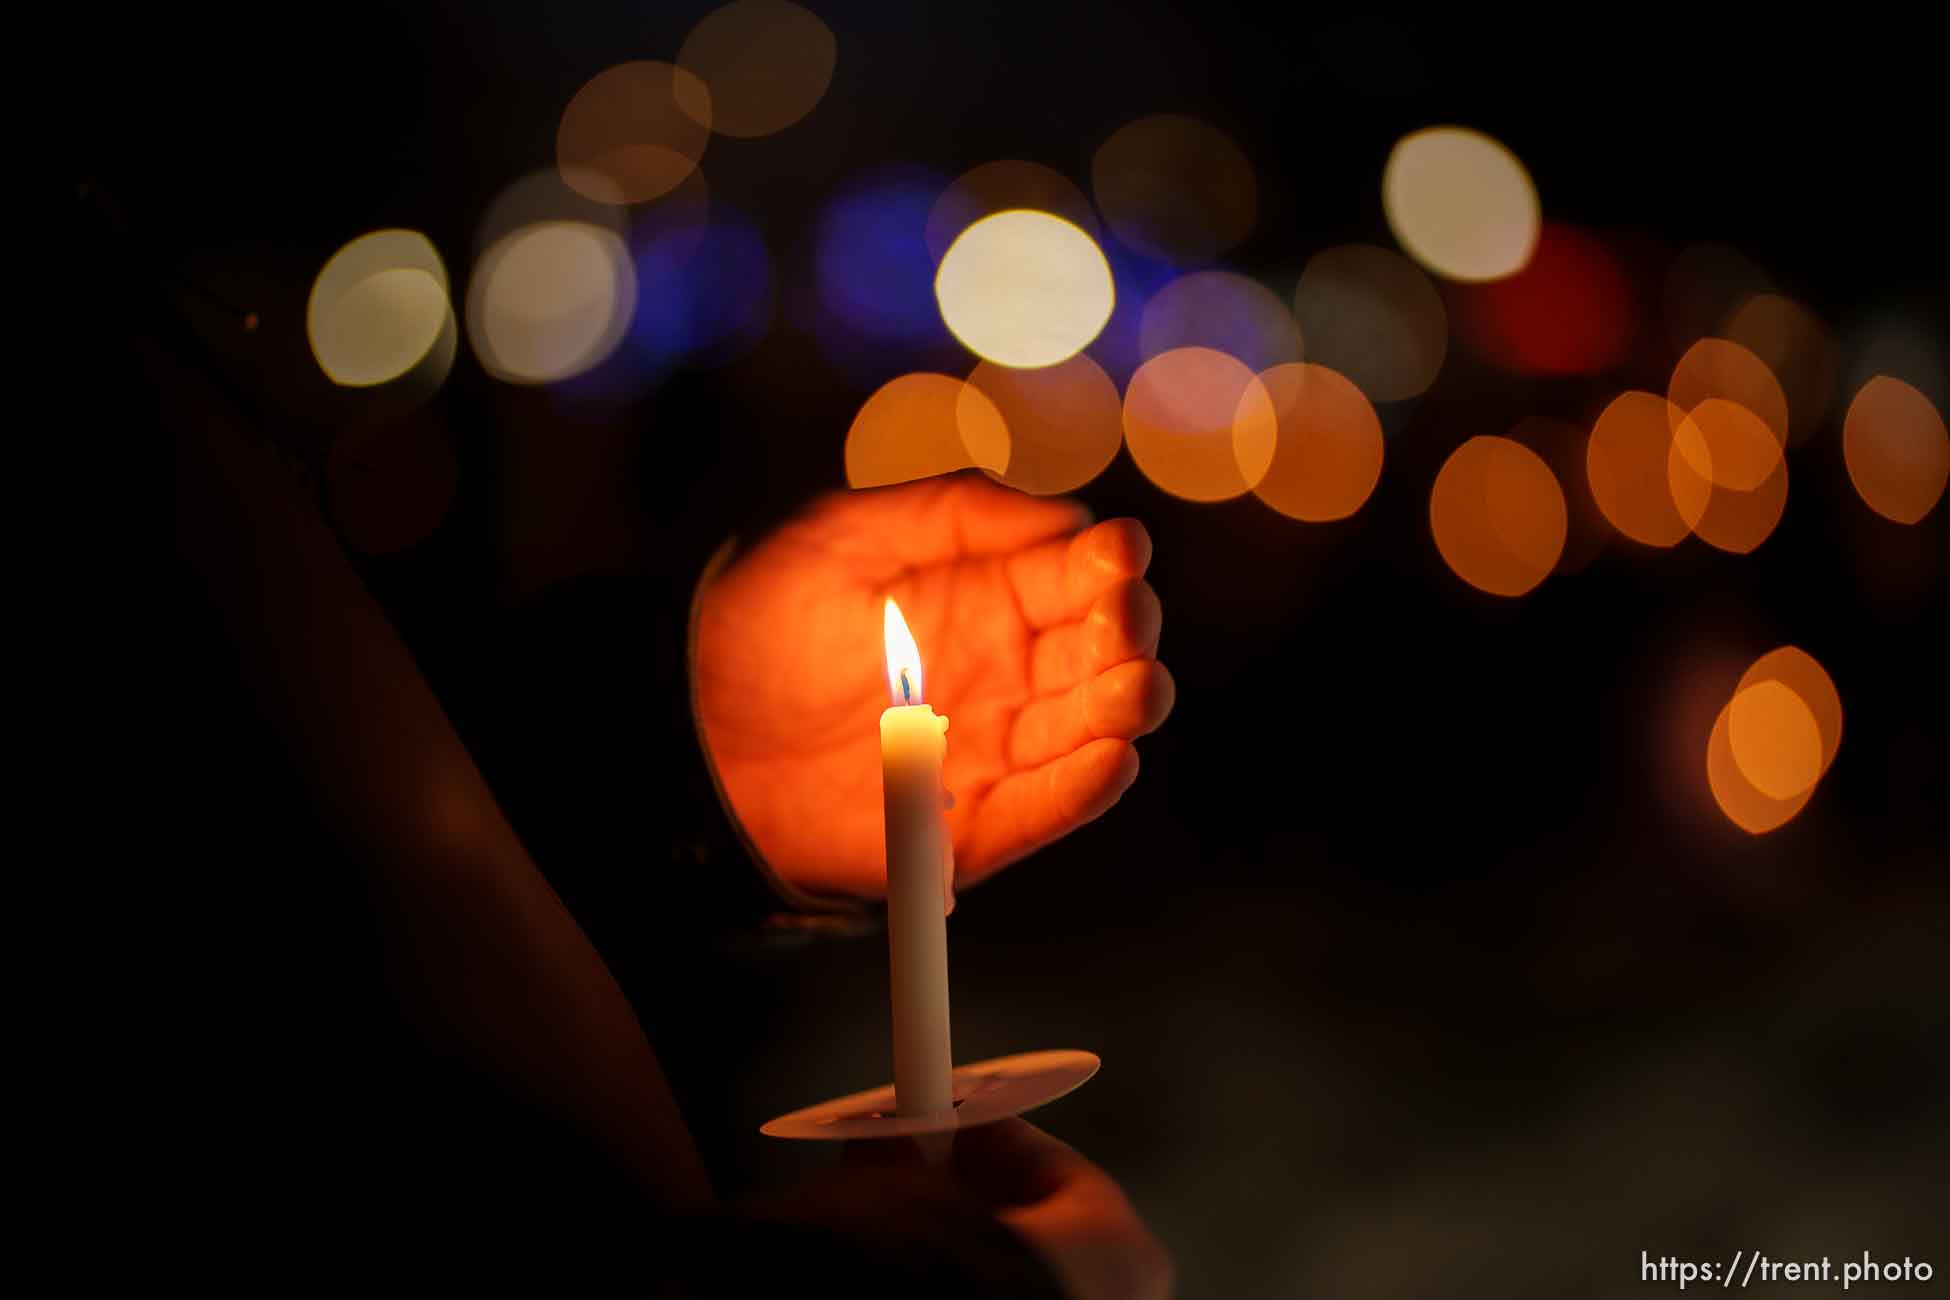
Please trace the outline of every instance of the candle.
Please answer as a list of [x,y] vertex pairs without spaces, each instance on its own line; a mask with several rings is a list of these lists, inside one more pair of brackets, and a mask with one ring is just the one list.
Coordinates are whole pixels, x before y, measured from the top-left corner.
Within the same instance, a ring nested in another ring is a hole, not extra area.
[[880,719],[896,1112],[903,1116],[936,1114],[952,1110],[952,1063],[947,974],[946,917],[952,901],[952,846],[942,814],[945,802],[941,771],[948,721],[923,702],[919,651],[896,603],[888,599],[884,617],[886,661],[892,703]]

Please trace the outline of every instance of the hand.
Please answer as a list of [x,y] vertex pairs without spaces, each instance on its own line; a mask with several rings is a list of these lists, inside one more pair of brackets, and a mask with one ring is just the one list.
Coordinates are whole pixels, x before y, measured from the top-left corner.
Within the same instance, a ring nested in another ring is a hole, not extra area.
[[765,859],[788,881],[814,892],[877,896],[885,889],[878,718],[889,702],[884,665],[883,604],[889,595],[899,603],[921,651],[925,701],[951,720],[943,780],[955,801],[947,817],[955,848],[957,884],[970,885],[1107,811],[1136,777],[1135,739],[1160,726],[1174,702],[1174,682],[1155,656],[1163,613],[1144,577],[1152,547],[1142,524],[1125,518],[1095,525],[1074,500],[1029,497],[973,474],[951,478],[825,497],[740,559],[702,595],[695,674],[701,729],[734,810]]
[[1080,1300],[1165,1300],[1174,1290],[1174,1265],[1168,1252],[1141,1220],[1123,1192],[1109,1176],[1067,1144],[1017,1117],[963,1131],[956,1136],[952,1163],[959,1181],[998,1207],[997,1217],[1031,1245],[1055,1271],[1068,1294]]
[[1174,1266],[1168,1251],[1148,1229],[1116,1182],[1074,1148],[1017,1117],[956,1132],[948,1165],[926,1165],[914,1140],[847,1143],[841,1169],[800,1189],[787,1204],[802,1207],[795,1212],[837,1228],[856,1227],[888,1237],[906,1232],[903,1211],[945,1229],[943,1243],[977,1236],[976,1222],[987,1218],[1006,1226],[1043,1261],[1072,1300],[1164,1300],[1174,1289]]

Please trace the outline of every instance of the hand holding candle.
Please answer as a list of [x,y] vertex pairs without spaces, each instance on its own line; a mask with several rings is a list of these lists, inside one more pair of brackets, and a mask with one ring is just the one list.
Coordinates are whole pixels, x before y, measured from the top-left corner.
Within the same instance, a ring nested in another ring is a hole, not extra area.
[[949,1014],[946,914],[952,907],[953,852],[942,814],[952,803],[941,783],[948,721],[925,703],[920,652],[897,603],[889,597],[883,609],[883,648],[890,702],[879,720],[894,1074],[894,1084],[835,1099],[776,1117],[761,1130],[777,1137],[824,1139],[913,1137],[928,1164],[945,1162],[957,1131],[1010,1118],[1064,1095],[1094,1074],[1100,1062],[1093,1053],[1074,1051],[1020,1053],[954,1069]]
[[1134,519],[1096,523],[1072,500],[1030,497],[971,475],[823,498],[742,557],[701,595],[694,672],[701,729],[730,801],[761,854],[788,880],[813,892],[877,896],[884,890],[880,740],[874,724],[891,697],[882,641],[885,601],[895,597],[919,642],[927,648],[926,700],[954,724],[941,775],[956,804],[947,813],[958,881],[964,888],[1103,813],[1136,776],[1132,741],[1162,723],[1174,698],[1171,677],[1155,657],[1161,623],[1159,600],[1142,577],[1150,559],[1150,538]]

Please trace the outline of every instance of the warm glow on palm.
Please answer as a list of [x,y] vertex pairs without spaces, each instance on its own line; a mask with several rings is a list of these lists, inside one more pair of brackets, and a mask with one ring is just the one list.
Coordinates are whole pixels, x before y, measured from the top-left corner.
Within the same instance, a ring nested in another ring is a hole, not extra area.
[[703,596],[695,671],[703,732],[737,816],[771,866],[796,885],[815,892],[880,895],[884,882],[878,717],[889,703],[883,646],[884,601],[897,599],[920,648],[928,703],[951,720],[944,779],[956,802],[948,816],[956,851],[958,884],[971,884],[1105,812],[1136,777],[1137,757],[1129,741],[1156,728],[1172,706],[1172,679],[1155,658],[1161,615],[1157,597],[1141,578],[1151,556],[1148,535],[1133,519],[1087,526],[1088,514],[1074,501],[1029,497],[970,474],[953,478],[825,497],[738,560]]

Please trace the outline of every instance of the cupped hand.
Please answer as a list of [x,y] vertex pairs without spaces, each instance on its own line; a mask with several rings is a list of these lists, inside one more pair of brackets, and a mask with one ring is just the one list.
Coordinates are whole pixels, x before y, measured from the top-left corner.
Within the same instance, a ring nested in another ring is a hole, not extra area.
[[1155,656],[1163,613],[1144,575],[1152,548],[1140,523],[1120,518],[1091,526],[1087,510],[1069,499],[1030,497],[973,474],[822,498],[749,551],[703,592],[699,607],[694,685],[701,730],[733,810],[770,867],[793,884],[816,893],[878,896],[885,886],[878,718],[889,703],[883,644],[883,602],[896,599],[920,647],[925,701],[950,720],[944,769],[958,886],[976,882],[1107,811],[1137,776],[1135,739],[1160,726],[1174,702],[1174,682]]

